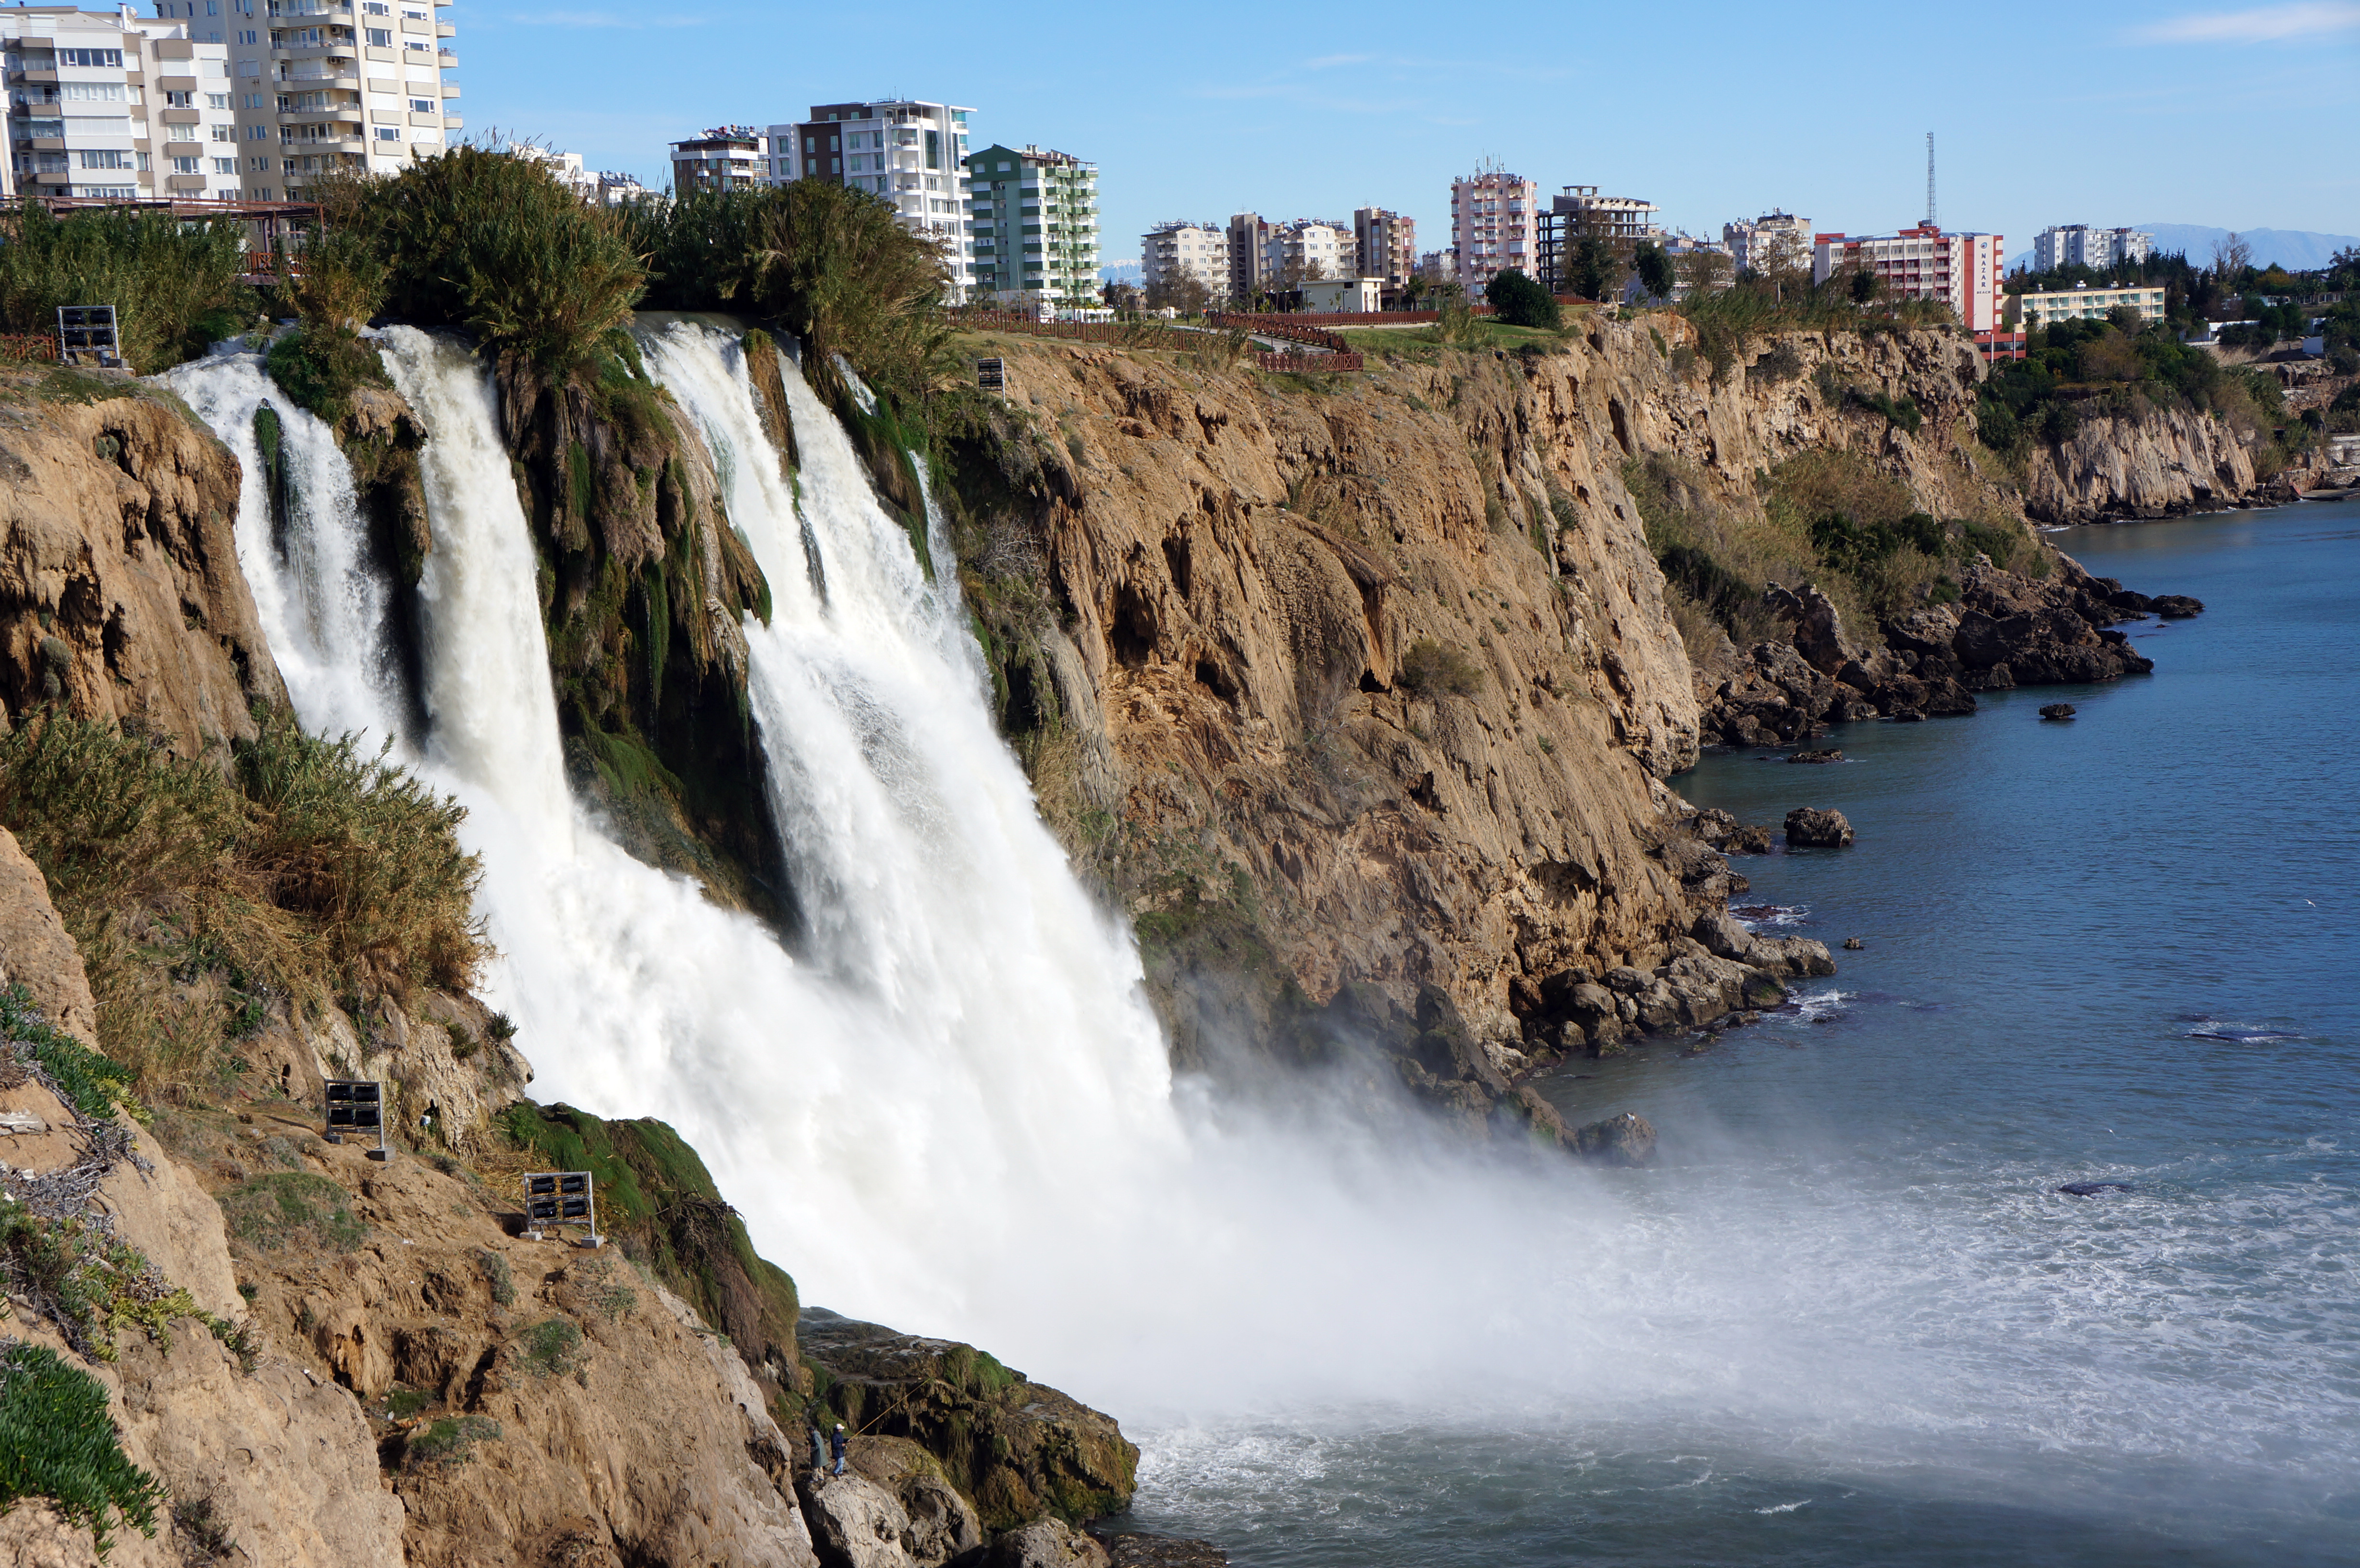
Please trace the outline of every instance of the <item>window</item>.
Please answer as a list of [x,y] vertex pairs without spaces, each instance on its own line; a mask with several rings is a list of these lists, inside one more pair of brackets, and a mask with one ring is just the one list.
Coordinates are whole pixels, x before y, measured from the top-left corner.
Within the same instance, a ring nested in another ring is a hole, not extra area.
[[237,42],[243,46],[255,46],[258,44],[258,29],[244,29],[237,32]]
[[125,87],[119,83],[68,83],[54,89],[56,100],[69,102],[122,102],[125,98]]
[[219,5],[219,0],[205,0],[205,15],[209,16],[216,16],[220,14]]
[[169,129],[168,140],[171,142],[194,142],[196,138],[196,125],[172,125]]
[[430,42],[417,39],[410,39],[406,41],[405,47],[409,51],[425,54],[433,52]]
[[375,132],[376,139],[383,141],[398,141],[401,138],[399,128],[394,126],[377,126]]
[[85,150],[79,153],[79,167],[84,169],[130,169],[135,167],[132,154],[125,151],[104,150]]
[[197,158],[176,157],[170,159],[175,174],[197,174],[201,172],[202,159]]
[[55,51],[56,63],[60,66],[110,69],[120,69],[123,65],[121,49],[62,49]]
[[266,139],[268,127],[257,125],[246,127],[246,139]]
[[234,158],[216,158],[212,160],[213,173],[223,175],[235,175],[237,171],[237,160]]
[[371,27],[366,30],[367,44],[373,47],[388,48],[392,46],[392,34],[390,29]]
[[186,92],[167,92],[164,96],[168,106],[174,108],[190,108],[193,106],[193,94]]
[[388,16],[391,15],[390,6],[382,0],[366,0],[360,8],[366,15],[379,16]]
[[217,110],[228,110],[231,106],[229,94],[224,93],[206,93],[208,107]]
[[215,142],[234,143],[236,139],[236,126],[227,124],[215,124],[211,128],[211,139]]
[[434,100],[420,98],[410,98],[409,102],[410,111],[420,114],[432,114],[437,113]]
[[[264,157],[252,157],[247,159],[249,171],[266,173],[269,171],[270,159]],[[254,127],[255,131],[258,134],[262,127]]]

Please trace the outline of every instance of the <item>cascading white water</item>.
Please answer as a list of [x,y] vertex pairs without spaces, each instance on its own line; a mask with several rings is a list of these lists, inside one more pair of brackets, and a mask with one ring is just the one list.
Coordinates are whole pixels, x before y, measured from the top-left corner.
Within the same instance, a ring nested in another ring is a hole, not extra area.
[[[1743,1184],[1707,1166],[1623,1182],[1568,1171],[1492,1169],[1401,1136],[1275,1127],[1195,1114],[1170,1082],[1129,944],[1076,887],[989,720],[950,579],[929,579],[865,483],[847,436],[790,366],[785,375],[803,458],[798,499],[762,435],[735,338],[683,322],[645,333],[650,368],[703,426],[775,599],[771,626],[748,625],[753,710],[810,930],[802,957],[603,839],[565,793],[527,538],[481,368],[421,333],[388,333],[388,361],[427,423],[434,540],[424,662],[432,730],[419,765],[471,806],[465,838],[486,857],[486,911],[504,954],[486,988],[520,1023],[542,1097],[670,1120],[703,1152],[765,1253],[795,1271],[810,1300],[924,1332],[960,1334],[1121,1413],[1385,1397],[1426,1409],[1691,1414],[1849,1458],[1942,1453],[1963,1434],[2026,1431],[2043,1442],[2171,1452],[2265,1433],[2280,1419],[2126,1349],[2105,1360],[2018,1354],[2060,1311],[2044,1250],[2043,1221],[1964,1186],[1898,1218],[1885,1198],[1818,1179],[1809,1155],[1752,1163]],[[281,408],[315,550],[279,555],[251,485],[240,508],[240,553],[307,725],[396,730],[369,595],[354,588],[360,534],[325,431]],[[268,388],[250,360],[220,360],[176,373],[176,384],[249,463],[251,407]],[[2239,1342],[2242,1368],[2312,1351]],[[805,537],[825,564],[825,596],[813,584]]]

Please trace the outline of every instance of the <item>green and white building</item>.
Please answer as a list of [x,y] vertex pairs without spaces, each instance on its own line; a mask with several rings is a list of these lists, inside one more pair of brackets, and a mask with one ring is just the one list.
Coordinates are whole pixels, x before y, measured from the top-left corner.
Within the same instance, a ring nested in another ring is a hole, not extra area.
[[970,154],[967,161],[971,191],[969,232],[974,245],[974,290],[978,299],[1013,307],[1046,305],[1054,309],[1087,309],[1099,306],[1098,167],[1067,154],[1029,146],[1020,149],[996,145]]
[[2009,296],[2005,310],[2005,323],[2013,329],[2027,331],[2064,320],[2105,318],[2114,308],[2128,307],[2138,310],[2143,320],[2151,321],[2165,319],[2166,291],[2162,286],[2097,287],[2079,286],[2067,290],[2032,291]]

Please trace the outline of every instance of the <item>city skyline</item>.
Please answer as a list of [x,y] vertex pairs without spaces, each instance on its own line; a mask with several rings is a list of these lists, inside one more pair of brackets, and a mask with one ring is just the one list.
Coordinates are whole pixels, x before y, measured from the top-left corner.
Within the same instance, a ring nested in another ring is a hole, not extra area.
[[1955,25],[1939,16],[1877,11],[1875,29],[1813,26],[1718,4],[1688,17],[1669,43],[1640,18],[1610,13],[1579,20],[1530,5],[1487,11],[1482,34],[1418,49],[1365,41],[1429,33],[1408,5],[1313,6],[1273,28],[1269,13],[1216,1],[1180,26],[1055,6],[1005,40],[962,26],[903,27],[885,49],[855,14],[820,12],[786,19],[730,3],[648,10],[515,10],[464,5],[471,123],[535,138],[661,184],[665,145],[714,124],[786,121],[812,102],[905,94],[974,104],[978,139],[1065,148],[1101,168],[1106,263],[1132,260],[1138,236],[1160,221],[1232,214],[1340,216],[1367,204],[1401,211],[1438,241],[1449,232],[1449,183],[1488,158],[1551,190],[1576,182],[1658,203],[1666,227],[1716,238],[1722,223],[1782,207],[1830,230],[1889,233],[1923,216],[1925,133],[1937,136],[1943,226],[2005,234],[2013,256],[2047,225],[2171,223],[2319,231],[2360,229],[2360,178],[2344,159],[2256,157],[2223,125],[2248,115],[2277,147],[2333,147],[2351,67],[2360,61],[2360,5],[2198,5],[2135,21],[2086,17],[2005,0],[1976,29],[1987,38],[2038,38],[1997,68],[1960,52]]

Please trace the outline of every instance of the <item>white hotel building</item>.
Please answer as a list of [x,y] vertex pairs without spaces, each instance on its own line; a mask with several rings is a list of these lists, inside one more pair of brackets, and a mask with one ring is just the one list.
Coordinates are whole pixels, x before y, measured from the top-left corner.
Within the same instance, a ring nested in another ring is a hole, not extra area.
[[225,45],[191,39],[188,24],[140,20],[131,11],[87,12],[69,7],[0,8],[0,51],[7,97],[7,150],[0,169],[0,196],[40,195],[103,200],[232,200],[241,195],[241,148]]

